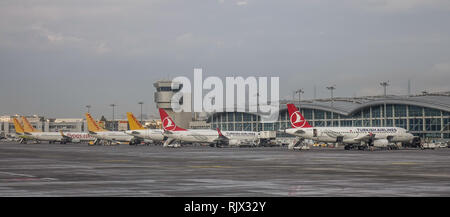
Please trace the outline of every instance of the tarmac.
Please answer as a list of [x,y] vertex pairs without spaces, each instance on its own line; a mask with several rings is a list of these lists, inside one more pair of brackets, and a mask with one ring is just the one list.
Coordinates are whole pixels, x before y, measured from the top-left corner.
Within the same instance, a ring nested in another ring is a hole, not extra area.
[[314,148],[310,150],[294,151],[281,147],[235,148],[217,148],[197,146],[190,146],[178,148],[164,148],[160,146],[132,146],[126,145],[104,146],[90,146],[86,144],[22,144],[4,142],[0,144],[0,197],[33,197],[37,196],[50,197],[58,196],[65,197],[81,196],[170,197],[199,197],[203,196],[260,197],[349,196],[450,196],[450,148],[431,150],[410,149],[406,150],[346,151],[341,148]]

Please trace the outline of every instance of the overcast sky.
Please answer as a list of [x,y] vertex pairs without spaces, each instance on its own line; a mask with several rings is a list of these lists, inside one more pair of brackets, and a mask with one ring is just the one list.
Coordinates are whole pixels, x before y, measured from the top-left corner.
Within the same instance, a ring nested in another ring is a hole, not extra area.
[[330,97],[325,85],[336,84],[335,96],[347,96],[378,95],[383,92],[378,82],[388,80],[392,83],[388,90],[391,94],[407,94],[408,79],[411,79],[413,93],[450,90],[450,1],[446,0],[276,0],[110,0],[1,0],[0,8],[0,114],[39,114],[48,117],[83,117],[87,104],[92,105],[91,111],[95,117],[105,113],[107,119],[111,117],[110,103],[117,103],[116,114],[123,114],[128,111],[139,113],[138,101],[145,101],[144,113],[156,113],[153,97],[154,92],[153,83],[157,80],[182,75],[192,77],[194,67],[203,67],[205,76],[279,76],[281,85],[280,93],[283,98],[291,98],[293,89],[303,88],[305,92],[303,98],[312,98],[314,84],[317,88],[317,98]]

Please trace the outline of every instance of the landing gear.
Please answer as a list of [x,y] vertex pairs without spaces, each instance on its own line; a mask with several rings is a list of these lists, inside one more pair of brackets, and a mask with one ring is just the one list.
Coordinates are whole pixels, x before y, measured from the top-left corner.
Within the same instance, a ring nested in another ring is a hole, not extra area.
[[363,145],[362,146],[358,146],[358,150],[362,150],[362,151],[366,150],[367,146]]
[[93,145],[98,145],[100,143],[100,139],[95,139],[93,143]]
[[171,138],[167,139],[163,144],[163,147],[167,147],[172,144],[175,140],[173,139],[169,139]]
[[137,145],[142,143],[143,140],[139,138],[133,137],[135,138],[133,138],[130,140],[129,145],[136,145],[137,147]]

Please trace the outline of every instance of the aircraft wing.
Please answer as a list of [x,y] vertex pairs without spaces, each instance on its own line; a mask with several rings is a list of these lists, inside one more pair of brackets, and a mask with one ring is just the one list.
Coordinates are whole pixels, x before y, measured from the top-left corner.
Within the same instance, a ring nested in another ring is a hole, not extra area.
[[223,135],[219,128],[216,128],[218,132],[219,135],[218,138],[215,139],[214,142],[220,142],[218,143],[228,142],[229,140],[229,138]]
[[165,135],[169,134],[173,134],[173,132],[165,130],[163,134],[167,134]]
[[368,133],[368,134],[363,135],[355,139],[357,141],[368,141],[372,139],[373,140],[375,136],[376,135],[372,133]]
[[297,130],[293,133],[298,134],[303,134],[306,132],[304,130],[300,129]]
[[64,135],[63,131],[61,130],[60,129],[60,133],[63,138],[64,139],[68,140],[72,140],[72,138],[68,136]]

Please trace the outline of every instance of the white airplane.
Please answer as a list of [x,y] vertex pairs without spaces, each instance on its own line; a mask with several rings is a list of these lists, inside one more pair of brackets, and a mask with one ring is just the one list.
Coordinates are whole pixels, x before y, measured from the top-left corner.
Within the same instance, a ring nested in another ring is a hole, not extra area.
[[15,133],[14,137],[19,139],[19,142],[22,144],[26,144],[28,140],[35,140],[34,138],[30,136],[25,134],[25,132],[24,128],[17,119],[17,118],[14,117],[13,119],[13,123],[15,128]]
[[86,118],[88,126],[89,134],[97,139],[96,140],[93,144],[97,144],[100,140],[104,140],[113,143],[128,142],[130,145],[134,137],[127,134],[123,131],[109,131],[99,126],[98,125],[89,113],[86,113]]
[[24,128],[23,126],[25,136],[26,136],[30,137],[27,139],[30,139],[38,141],[48,141],[49,143],[53,143],[58,142],[61,144],[65,144],[69,142],[82,142],[91,141],[95,139],[88,134],[89,133],[79,132],[63,133],[62,131],[58,132],[43,132],[36,129],[32,126],[26,118],[26,117],[21,116],[24,124]]
[[248,131],[225,131],[222,133],[217,127],[217,130],[205,129],[191,129],[187,130],[177,126],[171,117],[166,113],[164,109],[160,108],[159,110],[162,123],[164,130],[164,135],[168,137],[168,140],[164,144],[165,148],[166,147],[171,144],[174,140],[178,140],[183,142],[196,143],[207,143],[213,146],[219,147],[226,146],[238,146],[251,144],[252,145],[256,145],[258,142],[259,136],[258,132]]
[[348,150],[357,147],[360,149],[364,149],[367,147],[388,147],[390,144],[398,142],[412,142],[415,137],[410,133],[408,133],[405,129],[396,127],[312,127],[304,118],[297,108],[292,104],[287,104],[289,114],[290,118],[291,128],[285,130],[285,133],[302,138],[297,143],[290,146],[292,148],[302,142],[303,139],[309,139],[320,142],[341,143],[346,144],[344,149]]
[[[137,140],[132,143],[134,144],[138,144],[143,141],[150,140],[152,140],[149,142],[160,142],[166,139],[167,138],[163,135],[164,131],[160,129],[147,129],[142,126],[142,125],[135,117],[131,112],[127,112],[127,116],[130,128],[131,129],[124,132],[127,134],[139,139],[134,139]],[[139,140],[141,141],[136,141]]]

